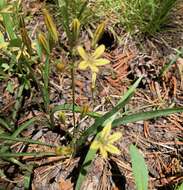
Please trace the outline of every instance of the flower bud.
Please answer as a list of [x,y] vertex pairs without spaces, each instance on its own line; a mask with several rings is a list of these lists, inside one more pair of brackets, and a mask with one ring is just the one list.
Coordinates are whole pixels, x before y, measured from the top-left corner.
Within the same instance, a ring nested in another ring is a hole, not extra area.
[[92,41],[92,47],[95,47],[98,42],[102,36],[104,32],[105,26],[105,22],[104,22],[100,24],[99,24],[94,34]]
[[50,54],[50,50],[49,45],[44,34],[45,33],[40,32],[38,35],[38,42],[43,52],[47,54]]
[[80,25],[81,25],[79,20],[77,19],[73,19],[71,26],[71,30],[73,35],[73,40],[76,41],[77,41],[79,34],[80,29]]
[[67,155],[71,155],[73,151],[73,148],[69,146],[60,146],[56,147],[55,151],[56,155],[61,156]]
[[55,25],[51,16],[48,11],[44,8],[45,9],[42,9],[43,14],[45,23],[48,30],[53,40],[56,42],[58,41],[58,33],[56,27],[56,25]]

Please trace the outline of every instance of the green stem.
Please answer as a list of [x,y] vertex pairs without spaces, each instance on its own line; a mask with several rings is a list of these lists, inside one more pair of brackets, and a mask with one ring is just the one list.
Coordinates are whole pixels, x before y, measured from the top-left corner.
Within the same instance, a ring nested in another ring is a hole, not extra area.
[[75,129],[76,124],[75,115],[75,74],[74,63],[72,64],[71,73],[72,87],[72,104],[73,104],[72,108],[73,120],[73,125]]
[[43,94],[44,104],[46,112],[49,113],[49,106],[50,102],[49,97],[49,91],[48,87],[49,81],[49,74],[50,70],[49,65],[50,67],[49,60],[49,55],[47,55],[45,63],[43,70],[43,82],[44,80]]

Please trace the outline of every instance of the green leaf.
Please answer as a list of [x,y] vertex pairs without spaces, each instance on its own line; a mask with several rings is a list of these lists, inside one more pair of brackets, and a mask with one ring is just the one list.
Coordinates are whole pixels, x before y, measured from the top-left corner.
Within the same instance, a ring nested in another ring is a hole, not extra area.
[[8,93],[13,93],[14,91],[13,83],[10,81],[9,80],[6,88],[6,91],[10,92]]
[[[9,14],[1,13],[3,20],[4,25],[8,34],[10,39],[15,39],[16,37],[16,33],[14,31],[14,26],[11,15]],[[5,8],[8,4],[6,0],[1,0],[0,7],[1,9]]]
[[33,165],[29,165],[28,168],[29,166],[30,171],[26,171],[24,175],[24,190],[29,190],[31,185],[31,176],[33,169]]
[[12,137],[17,137],[20,133],[31,125],[35,123],[35,122],[39,119],[35,117],[27,121],[21,125],[16,129],[12,135]]
[[90,148],[87,154],[80,170],[79,177],[78,177],[76,185],[75,190],[80,190],[81,188],[81,186],[86,176],[92,162],[92,161],[94,158],[96,154],[97,150],[91,149]]
[[113,127],[114,127],[124,124],[140,121],[151,119],[158,117],[165,116],[176,113],[181,112],[183,112],[183,108],[169,108],[171,109],[166,109],[151,111],[143,112],[130,115],[122,117],[123,118],[119,118],[115,120],[114,119],[113,125],[112,123]]
[[148,171],[147,166],[143,157],[139,152],[137,148],[133,145],[131,145],[130,148],[130,154],[132,163],[132,167],[134,178],[135,176],[135,181],[137,189],[138,190],[148,190]]
[[26,153],[28,152],[22,153],[14,153],[8,152],[4,152],[0,154],[0,157],[4,159],[4,158],[15,157],[30,156],[37,158],[39,157],[52,156],[56,156],[56,153],[54,152],[32,152]]
[[12,129],[12,126],[4,119],[0,118],[0,126],[2,126],[8,130],[9,131],[13,130]]
[[19,142],[23,142],[33,144],[43,145],[44,146],[55,147],[55,145],[50,144],[42,142],[39,141],[26,138],[19,137],[17,138],[12,136],[8,136],[3,134],[0,135],[0,140],[7,140],[3,142],[5,143],[3,144],[10,144],[14,143],[11,141]]
[[16,38],[9,41],[9,47],[17,47],[21,48],[22,44],[22,42],[20,38]]
[[175,189],[177,190],[183,190],[183,183],[177,188]]
[[2,67],[4,72],[8,70],[10,67],[7,63],[2,63],[1,67]]

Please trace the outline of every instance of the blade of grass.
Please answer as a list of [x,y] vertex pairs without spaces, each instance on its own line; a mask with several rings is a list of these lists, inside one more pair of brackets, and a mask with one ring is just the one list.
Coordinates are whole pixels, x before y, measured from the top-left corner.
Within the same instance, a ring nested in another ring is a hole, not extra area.
[[79,177],[78,177],[76,185],[75,190],[80,190],[81,188],[81,186],[87,174],[87,173],[92,161],[94,158],[97,152],[97,150],[93,149],[89,149],[88,153],[87,154],[80,170]]
[[20,137],[16,138],[17,137],[10,136],[0,135],[0,140],[8,140],[8,141],[3,144],[9,143],[7,142],[10,141],[10,145],[12,142],[11,141],[19,142],[23,142],[33,144],[43,145],[44,146],[55,147],[55,145],[50,144],[41,142],[39,141],[34,140]]
[[177,188],[175,189],[177,190],[183,190],[183,183]]
[[125,116],[121,118],[116,119],[112,124],[113,127],[116,127],[120,125],[134,122],[146,120],[151,119],[158,117],[165,116],[176,113],[181,112],[183,112],[183,108],[172,108],[168,109],[158,110],[153,111],[143,112],[134,114],[127,116]]
[[31,185],[31,175],[33,171],[33,166],[32,165],[30,166],[29,167],[30,172],[26,171],[28,172],[25,172],[24,177],[24,188],[25,190],[29,190]]
[[[14,31],[14,27],[11,16],[10,14],[2,13],[1,14],[3,18],[3,22],[7,32],[9,36],[9,37],[11,40],[16,39],[16,33]],[[1,0],[0,8],[4,8],[8,5],[6,0]]]
[[22,124],[23,125],[18,126],[18,127],[14,132],[12,135],[12,137],[16,137],[24,130],[31,125],[35,123],[35,122],[39,119],[35,117],[31,119]]
[[139,152],[137,148],[133,145],[131,145],[130,148],[130,154],[132,163],[132,167],[134,178],[135,176],[135,181],[137,189],[138,190],[147,190],[148,188],[148,171],[147,166],[143,157]]
[[49,156],[56,156],[55,152],[37,152],[23,153],[18,153],[4,152],[6,153],[1,153],[0,157],[2,158],[15,157],[30,156],[35,158]]
[[0,125],[2,126],[10,132],[12,131],[12,127],[8,122],[1,118],[0,119]]
[[43,95],[44,103],[46,112],[49,113],[49,106],[50,102],[49,95],[49,86],[48,88],[49,81],[50,65],[49,61],[50,63],[49,55],[47,55],[43,70],[43,82],[44,80]]
[[23,100],[23,96],[24,84],[23,84],[18,88],[17,97],[16,95],[16,100],[13,111],[12,116],[13,121],[15,122],[16,120],[17,114],[21,106]]
[[183,48],[179,49],[181,50],[176,50],[177,52],[174,58],[170,61],[169,62],[169,63],[164,65],[160,73],[160,77],[164,76],[168,70],[169,70],[172,65],[176,63],[177,59],[183,55]]
[[27,170],[27,171],[31,172],[30,168],[26,166],[26,165],[21,163],[21,162],[14,158],[6,158],[5,160],[12,162],[12,163],[17,165],[23,169],[23,170]]

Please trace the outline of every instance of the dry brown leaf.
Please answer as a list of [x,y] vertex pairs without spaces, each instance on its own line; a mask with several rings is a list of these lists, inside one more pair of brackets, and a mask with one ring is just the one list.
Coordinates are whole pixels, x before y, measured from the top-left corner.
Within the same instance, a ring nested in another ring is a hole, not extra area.
[[59,184],[60,190],[73,190],[73,185],[70,180],[71,179],[64,180],[66,179],[61,178],[59,182]]
[[183,89],[183,58],[178,58],[177,60],[177,64],[180,76],[181,80],[181,89]]

